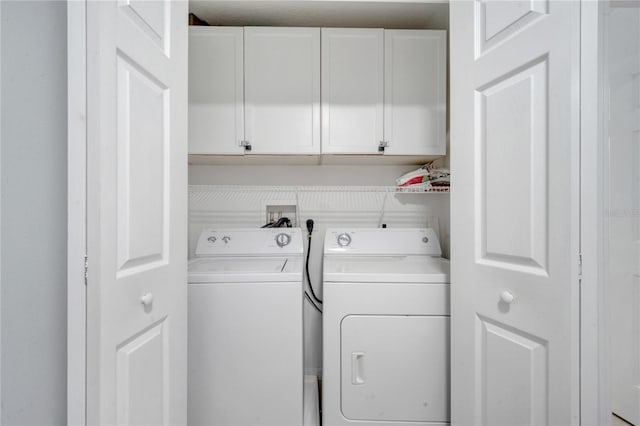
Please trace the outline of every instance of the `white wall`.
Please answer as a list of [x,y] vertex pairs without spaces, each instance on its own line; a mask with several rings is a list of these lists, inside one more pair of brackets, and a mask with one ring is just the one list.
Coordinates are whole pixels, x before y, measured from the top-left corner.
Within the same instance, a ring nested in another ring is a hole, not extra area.
[[640,405],[637,385],[640,380],[640,339],[638,332],[640,325],[640,226],[640,6],[636,3],[612,2],[608,16],[607,53],[606,58],[608,99],[606,116],[608,120],[608,145],[605,149],[608,156],[608,165],[605,196],[608,238],[605,242],[608,250],[606,259],[609,324],[608,334],[610,341],[612,408],[615,413],[634,424],[640,424]]
[[[260,227],[266,223],[265,205],[289,204],[298,206],[301,229],[306,236],[305,221],[310,218],[315,221],[309,269],[312,283],[317,294],[322,298],[322,257],[324,234],[327,227],[378,227],[383,209],[382,222],[391,227],[426,227],[428,219],[438,223],[444,253],[448,255],[449,239],[449,194],[388,194],[386,186],[393,186],[397,177],[418,166],[190,166],[189,237],[190,256],[192,257],[199,232],[206,227]],[[308,371],[320,372],[322,361],[321,316],[305,301],[305,366]]]
[[4,425],[66,425],[66,126],[66,1],[2,1],[1,8],[1,130],[1,254],[1,364],[2,410],[0,422]]

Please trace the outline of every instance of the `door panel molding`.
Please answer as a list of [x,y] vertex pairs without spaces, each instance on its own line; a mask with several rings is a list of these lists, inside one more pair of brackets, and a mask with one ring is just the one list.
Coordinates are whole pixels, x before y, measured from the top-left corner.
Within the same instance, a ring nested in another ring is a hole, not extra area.
[[529,25],[548,14],[549,6],[549,0],[538,0],[534,1],[528,0],[511,1],[502,3],[490,0],[477,0],[475,7],[475,27],[477,32],[476,37],[477,42],[476,47],[476,59],[498,45],[508,40]]
[[478,111],[476,126],[476,136],[480,179],[476,182],[480,216],[478,220],[479,242],[478,262],[489,266],[521,271],[546,276],[548,261],[548,241],[549,233],[546,214],[548,203],[548,173],[546,163],[549,132],[545,113],[548,102],[548,56],[544,55],[516,69],[507,72],[476,90],[476,107]]
[[[548,424],[548,406],[546,400],[546,392],[548,384],[548,342],[535,336],[485,317],[478,315],[476,344],[480,346],[477,349],[482,355],[477,373],[479,385],[488,400],[480,405],[476,424],[489,425],[498,424]],[[514,410],[519,416],[516,423],[511,418],[504,418],[503,413]]]
[[121,9],[136,25],[140,31],[154,43],[163,50],[166,56],[169,57],[170,47],[170,27],[171,11],[170,4],[157,1],[123,0],[118,0],[118,5]]
[[[152,73],[118,52],[116,56],[117,70],[117,169],[117,196],[118,216],[117,224],[118,278],[167,264],[169,224],[168,219],[170,195],[167,186],[167,176],[171,172],[165,168],[170,164],[169,151],[170,90],[166,85],[154,77]],[[154,187],[156,182],[162,182],[161,188]],[[160,125],[148,125],[155,122]]]
[[[117,401],[117,425],[132,425],[145,424],[166,425],[169,418],[170,376],[168,367],[169,363],[169,350],[168,321],[166,317],[119,345],[116,349]],[[147,388],[136,386],[141,383],[152,385]]]

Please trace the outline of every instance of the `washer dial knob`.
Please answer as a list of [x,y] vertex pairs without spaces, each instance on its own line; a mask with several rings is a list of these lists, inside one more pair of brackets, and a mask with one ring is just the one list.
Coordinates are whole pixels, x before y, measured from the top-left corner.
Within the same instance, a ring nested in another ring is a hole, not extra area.
[[279,247],[283,247],[287,245],[291,242],[291,237],[289,234],[283,233],[278,233],[275,238],[276,242]]
[[337,236],[337,242],[340,247],[346,247],[350,245],[352,239],[348,233],[343,233]]

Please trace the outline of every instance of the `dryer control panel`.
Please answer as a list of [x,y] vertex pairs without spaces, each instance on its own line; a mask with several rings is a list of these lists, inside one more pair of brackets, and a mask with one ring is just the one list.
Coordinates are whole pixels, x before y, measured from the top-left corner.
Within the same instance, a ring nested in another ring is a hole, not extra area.
[[326,231],[324,245],[324,253],[328,255],[332,254],[357,255],[364,256],[369,255],[373,256],[380,255],[423,255],[441,257],[441,249],[437,235],[433,228],[347,228],[343,229],[331,228]]

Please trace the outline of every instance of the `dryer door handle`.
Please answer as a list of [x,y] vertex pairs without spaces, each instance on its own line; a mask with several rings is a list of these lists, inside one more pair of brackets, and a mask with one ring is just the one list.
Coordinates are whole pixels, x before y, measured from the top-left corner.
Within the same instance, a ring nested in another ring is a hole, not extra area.
[[353,385],[360,385],[365,383],[364,376],[364,352],[353,352],[351,355],[351,365],[352,369],[351,374],[351,380]]

